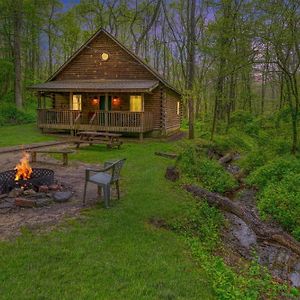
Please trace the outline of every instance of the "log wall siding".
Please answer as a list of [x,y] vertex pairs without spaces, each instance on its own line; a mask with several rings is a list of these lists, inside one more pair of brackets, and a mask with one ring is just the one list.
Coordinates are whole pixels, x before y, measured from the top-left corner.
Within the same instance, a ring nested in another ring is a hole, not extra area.
[[55,94],[54,97],[55,101],[54,102],[54,107],[52,108],[59,109],[70,109],[69,104],[69,93],[61,93],[59,94]]
[[[166,125],[165,123],[167,133],[174,131],[179,130],[181,121],[181,115],[182,111],[181,100],[179,96],[171,90],[167,88],[166,93]],[[180,102],[180,111],[179,116],[177,113],[177,102]]]
[[163,86],[161,85],[157,87],[157,88],[153,90],[151,94],[144,94],[144,110],[147,111],[152,112],[153,118],[153,130],[162,130],[161,123],[161,101]]
[[[98,36],[89,43],[67,66],[58,73],[54,80],[97,79],[146,79],[157,80],[153,74],[152,74],[143,66],[104,33],[100,32]],[[108,53],[109,57],[108,61],[101,61],[100,55],[104,52]]]

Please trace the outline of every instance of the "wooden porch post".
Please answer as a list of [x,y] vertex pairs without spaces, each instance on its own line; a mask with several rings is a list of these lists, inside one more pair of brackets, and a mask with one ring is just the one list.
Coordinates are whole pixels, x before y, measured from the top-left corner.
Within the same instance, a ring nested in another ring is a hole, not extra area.
[[52,103],[51,103],[53,110],[55,107],[55,103],[56,105],[55,100],[55,94],[53,93],[51,93],[51,99]]
[[44,93],[43,96],[43,108],[46,109],[46,98]]
[[40,110],[41,108],[41,93],[38,91],[36,95],[37,97],[37,101],[38,99],[37,104],[37,124],[38,128],[41,122],[41,114],[45,113]]
[[38,98],[37,108],[40,109],[41,107],[41,96],[40,92],[37,92],[37,100]]
[[107,126],[108,128],[108,93],[105,93],[105,131],[108,131]]
[[73,98],[73,92],[70,92],[69,95],[69,110],[72,110],[73,108],[73,100],[72,102]]
[[143,132],[140,132],[139,135],[139,139],[142,143],[143,139]]
[[70,92],[69,95],[69,113],[68,111],[69,115],[70,127],[71,128],[70,132],[71,136],[75,136],[74,122],[73,117],[72,108],[73,110],[73,92]]
[[141,130],[139,134],[139,139],[142,143],[143,139],[144,127],[145,118],[144,120],[144,93],[141,94],[142,102],[142,106],[141,119],[140,130]]

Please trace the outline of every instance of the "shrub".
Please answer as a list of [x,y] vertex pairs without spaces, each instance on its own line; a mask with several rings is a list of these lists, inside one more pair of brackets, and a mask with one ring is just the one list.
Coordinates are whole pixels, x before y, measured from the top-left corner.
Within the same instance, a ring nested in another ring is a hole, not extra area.
[[240,166],[248,173],[252,172],[258,168],[262,166],[266,163],[267,159],[265,152],[261,150],[256,150],[249,152],[249,154],[242,157],[239,163]]
[[234,126],[245,126],[250,123],[253,122],[254,118],[254,117],[250,112],[239,110],[234,112],[231,117],[231,124]]
[[183,212],[178,216],[169,224],[173,230],[177,232],[186,236],[191,237],[195,236],[199,237],[205,249],[209,251],[213,251],[220,241],[219,232],[222,225],[224,225],[224,218],[221,212],[217,208],[209,206],[205,201],[189,207],[187,211]]
[[218,162],[211,160],[203,158],[200,163],[198,169],[197,167],[196,176],[203,184],[208,190],[215,192],[223,193],[235,187],[236,186],[236,182],[232,176],[228,174]]
[[231,175],[227,173],[221,165],[217,162],[213,160],[203,157],[196,151],[195,146],[189,145],[183,152],[180,156],[178,162],[180,167],[183,171],[186,174],[190,177],[194,178],[204,187],[211,191],[216,192],[223,193],[235,187],[237,183],[235,179]]
[[274,182],[267,185],[264,190],[260,193],[258,204],[258,208],[260,212],[263,217],[270,216],[275,220],[279,222],[285,229],[289,231],[300,241],[300,173],[298,174],[290,174],[286,176],[279,182]]
[[273,138],[270,142],[269,148],[277,155],[285,155],[290,153],[291,151],[291,139],[281,138]]
[[247,184],[255,185],[261,189],[262,189],[271,183],[278,183],[286,176],[290,174],[295,174],[299,173],[300,167],[300,162],[295,158],[283,159],[285,158],[280,158],[274,160],[252,172],[246,180]]
[[254,122],[249,123],[245,125],[244,130],[245,133],[252,137],[257,137],[259,135],[260,129],[260,125],[258,121],[254,121]]
[[202,240],[195,238],[189,238],[187,241],[192,251],[192,253],[195,258],[201,265],[208,275],[211,281],[217,299],[227,300],[240,299],[247,299],[251,300],[262,299],[278,299],[282,297],[285,299],[298,299],[299,294],[297,290],[293,288],[289,293],[287,285],[280,285],[272,280],[271,276],[266,269],[260,266],[256,260],[252,261],[247,271],[239,274],[225,264],[222,258],[217,256],[208,255],[204,248],[202,246]]
[[0,105],[0,126],[7,125],[15,124],[30,123],[35,121],[35,116],[34,114],[19,110],[15,107],[15,105],[7,103],[5,103]]

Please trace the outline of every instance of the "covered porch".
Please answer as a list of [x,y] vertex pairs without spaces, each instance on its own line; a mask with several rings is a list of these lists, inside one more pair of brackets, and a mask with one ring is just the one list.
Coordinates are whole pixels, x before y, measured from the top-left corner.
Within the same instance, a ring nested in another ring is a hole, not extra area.
[[145,81],[137,80],[133,81],[117,80],[107,81],[82,81],[78,82],[74,81],[63,81],[49,82],[34,86],[37,91],[38,103],[37,118],[38,127],[42,129],[52,129],[69,130],[72,132],[83,130],[104,131],[130,133],[143,133],[151,131],[154,129],[153,114],[152,110],[145,110],[145,95],[147,95],[147,99],[151,100],[151,92],[158,85],[158,81]]
[[44,109],[40,108],[38,111],[38,127],[44,129],[62,129],[74,131],[83,130],[103,131],[120,132],[125,132],[142,133],[150,131],[153,129],[153,117],[151,112],[141,112],[119,111],[105,111],[97,110],[92,112],[76,111],[78,110]]

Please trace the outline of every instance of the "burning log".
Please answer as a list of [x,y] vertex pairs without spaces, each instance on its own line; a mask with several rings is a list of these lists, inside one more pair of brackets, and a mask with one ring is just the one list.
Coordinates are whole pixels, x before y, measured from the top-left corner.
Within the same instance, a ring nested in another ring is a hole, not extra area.
[[15,170],[17,171],[15,177],[15,181],[22,180],[26,180],[30,178],[32,173],[32,169],[29,163],[29,159],[30,157],[29,153],[25,152],[23,152],[23,156],[18,164],[16,165]]

